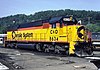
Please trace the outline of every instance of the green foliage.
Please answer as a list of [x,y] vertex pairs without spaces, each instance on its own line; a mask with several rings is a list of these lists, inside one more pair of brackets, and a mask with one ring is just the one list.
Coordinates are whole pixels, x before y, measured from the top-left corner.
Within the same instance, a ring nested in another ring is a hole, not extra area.
[[96,24],[87,24],[86,27],[92,32],[100,32],[100,26],[99,26]]
[[[50,10],[46,11],[36,12],[36,13],[32,15],[33,14],[28,15],[22,14],[13,15],[12,17],[12,15],[7,17],[0,18],[0,33],[7,33],[5,32],[11,28],[13,28],[17,26],[22,23],[25,23],[34,21],[43,19],[47,19],[52,17],[66,15],[71,15],[75,16],[78,20],[82,20],[82,24],[87,26],[92,32],[100,32],[100,27],[99,29],[100,25],[100,12],[98,11],[92,11],[78,10],[74,10],[67,9],[63,10]],[[92,24],[87,24],[90,23]]]

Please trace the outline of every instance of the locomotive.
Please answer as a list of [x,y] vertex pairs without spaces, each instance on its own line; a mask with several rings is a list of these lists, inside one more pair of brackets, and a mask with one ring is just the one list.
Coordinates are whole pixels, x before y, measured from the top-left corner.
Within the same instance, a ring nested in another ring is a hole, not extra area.
[[11,47],[16,48],[21,47],[26,48],[35,49],[39,51],[49,52],[60,53],[66,54],[69,55],[76,55],[80,57],[85,56],[89,56],[93,55],[93,48],[91,42],[91,38],[89,34],[89,32],[84,25],[78,24],[77,19],[72,16],[61,16],[57,17],[54,17],[44,20],[35,21],[33,22],[20,24],[16,29],[14,29],[7,31],[7,40],[5,42],[5,47]]

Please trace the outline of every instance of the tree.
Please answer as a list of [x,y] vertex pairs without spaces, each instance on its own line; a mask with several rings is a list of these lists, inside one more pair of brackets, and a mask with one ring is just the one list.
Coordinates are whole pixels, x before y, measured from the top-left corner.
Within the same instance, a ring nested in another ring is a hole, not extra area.
[[[6,32],[10,28],[17,26],[20,24],[30,22],[36,21],[37,20],[48,19],[52,17],[66,15],[72,15],[79,20],[82,20],[82,24],[87,26],[91,31],[96,32],[100,32],[100,27],[99,29],[100,25],[100,12],[98,11],[92,11],[78,10],[74,10],[67,9],[63,10],[50,10],[37,12],[34,14],[27,15],[23,14],[21,14],[13,15],[1,18],[0,19],[0,32],[2,33]],[[90,22],[92,24],[88,24],[88,17],[91,17]]]
[[99,26],[98,26],[95,24],[87,24],[86,27],[92,32],[100,32],[100,30]]

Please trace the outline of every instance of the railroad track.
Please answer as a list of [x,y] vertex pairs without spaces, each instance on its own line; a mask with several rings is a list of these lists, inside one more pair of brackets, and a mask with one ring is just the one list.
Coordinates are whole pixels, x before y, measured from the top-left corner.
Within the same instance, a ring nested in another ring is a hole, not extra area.
[[[45,62],[46,64],[43,64],[43,65],[46,65],[48,67],[48,66],[61,66],[61,65],[66,65],[67,64],[66,61],[68,61],[69,60],[69,63],[71,61],[73,62],[73,64],[71,63],[72,65],[74,66],[74,65],[73,65],[74,63],[77,63],[77,62],[81,64],[81,63],[85,63],[85,62],[90,61],[90,62],[93,62],[94,60],[93,58],[95,57],[95,61],[96,61],[96,57],[99,57],[100,56],[99,53],[98,53],[99,51],[95,51],[95,53],[93,57],[87,57],[87,58],[72,57],[73,56],[59,55],[59,54],[53,54],[53,53],[44,53],[44,52],[33,51],[33,50],[25,50],[25,49],[13,49],[12,48],[10,49],[10,48],[1,48],[0,52],[2,52],[2,53],[6,53],[6,56],[4,56],[5,54],[2,54],[3,56],[2,58],[3,58],[3,60],[6,60],[6,62],[5,63],[3,63],[5,65],[9,68],[11,69],[12,68],[12,70],[16,70],[16,68],[19,68],[20,69],[20,68],[23,69],[23,68],[26,68],[23,66],[19,64],[16,65],[17,64],[12,61],[12,60],[9,60],[8,56],[12,58],[9,59],[14,58],[16,60],[16,58],[13,57],[13,56],[17,56],[20,57],[20,59],[22,59],[22,60],[20,60],[20,62],[24,61],[25,58],[25,61],[29,61],[29,60],[32,60],[33,61],[34,60],[34,62],[30,62],[31,65],[32,65],[31,63],[33,63],[36,62],[37,64],[36,65],[41,65],[42,62],[41,61]],[[58,63],[54,61],[60,61],[61,63]],[[41,60],[40,59],[47,59],[45,61]],[[26,57],[26,55],[28,60],[26,60],[26,58],[23,57],[24,56]],[[40,63],[37,62],[39,60]],[[6,62],[9,64],[6,64]],[[10,66],[7,66],[7,65],[10,65]],[[3,62],[0,61],[1,63]],[[35,67],[33,66],[34,69]],[[39,59],[37,57],[39,57]],[[19,59],[17,59],[18,61]],[[49,60],[49,62],[47,60]],[[27,63],[25,63],[27,65]],[[17,53],[16,53],[17,50]],[[22,57],[23,57],[23,60]],[[39,66],[36,66],[39,67]],[[88,69],[85,69],[88,70]],[[34,59],[34,58],[36,58]],[[17,62],[15,61],[15,62]],[[85,67],[83,66],[83,67]],[[6,50],[7,49],[7,50]],[[6,57],[7,56],[7,57]],[[66,56],[66,57],[65,56]],[[31,59],[30,59],[31,58]],[[36,60],[36,61],[35,61]],[[46,62],[45,62],[46,61]],[[34,64],[33,64],[34,65]],[[69,65],[70,66],[70,65]],[[41,66],[40,66],[41,67]],[[76,67],[76,66],[75,66]]]

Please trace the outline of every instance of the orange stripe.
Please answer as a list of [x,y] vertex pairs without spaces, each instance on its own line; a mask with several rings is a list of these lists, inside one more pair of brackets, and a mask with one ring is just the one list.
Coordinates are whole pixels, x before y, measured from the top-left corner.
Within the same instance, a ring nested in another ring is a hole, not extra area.
[[29,30],[39,29],[43,29],[43,26],[37,26],[39,27],[34,27],[22,28],[18,29],[18,31]]
[[[45,28],[45,26],[49,25],[48,26],[50,27],[50,24],[48,23],[44,23],[43,26],[31,27],[26,28],[22,28],[18,29],[18,31],[29,30],[40,29],[41,29]],[[47,29],[48,27],[46,27]]]

